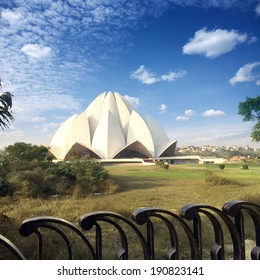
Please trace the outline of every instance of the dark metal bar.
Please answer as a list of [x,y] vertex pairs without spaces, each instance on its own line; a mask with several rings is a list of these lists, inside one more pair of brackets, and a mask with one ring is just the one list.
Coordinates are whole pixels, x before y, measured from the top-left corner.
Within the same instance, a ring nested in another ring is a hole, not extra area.
[[[192,220],[198,216],[200,212],[204,214],[208,213],[207,216],[210,217],[210,212],[208,212],[209,210],[216,214],[223,220],[227,227],[230,233],[232,240],[234,252],[233,253],[233,259],[240,259],[242,258],[241,239],[239,234],[233,222],[232,221],[225,213],[218,209],[214,207],[206,205],[200,204],[190,204],[181,208],[180,215],[184,218],[190,220]],[[220,224],[215,223],[215,218],[213,221],[211,217],[210,221],[214,223],[212,227],[220,227]],[[221,228],[214,232],[216,233],[220,232]],[[215,236],[215,240],[220,237]],[[221,257],[222,253],[218,253]],[[217,249],[220,250],[221,248]]]
[[72,259],[72,255],[71,251],[70,244],[67,237],[64,232],[59,229],[55,226],[53,225],[57,225],[62,226],[71,230],[82,239],[84,243],[87,247],[93,259],[96,259],[96,255],[92,246],[88,239],[86,237],[79,229],[69,222],[63,219],[61,219],[54,217],[44,216],[40,216],[42,217],[37,217],[25,220],[21,225],[19,229],[20,234],[25,237],[29,236],[33,233],[37,234],[39,241],[39,259],[42,259],[42,252],[43,248],[42,243],[42,236],[38,229],[41,228],[46,227],[59,233],[67,244],[68,248],[69,255]]
[[93,212],[85,214],[86,215],[81,216],[80,221],[80,225],[83,230],[89,230],[99,222],[101,221],[106,222],[111,224],[116,228],[119,233],[121,239],[121,243],[123,251],[125,251],[122,256],[121,250],[120,248],[120,255],[124,259],[128,258],[128,248],[127,241],[124,230],[122,229],[118,223],[110,219],[115,219],[124,223],[127,225],[134,231],[138,238],[142,246],[144,259],[150,259],[150,256],[148,252],[149,251],[147,243],[145,239],[137,227],[130,221],[121,215],[118,214],[113,212],[105,211],[96,211],[98,212]]
[[228,202],[223,205],[222,210],[228,215],[235,217],[235,224],[241,238],[241,243],[243,247],[243,259],[245,259],[245,236],[244,231],[245,233],[245,228],[244,217],[243,212],[247,212],[253,220],[255,233],[255,238],[256,246],[252,249],[251,254],[251,258],[254,259],[260,260],[260,205],[240,200],[234,200]]
[[25,260],[25,258],[21,251],[17,248],[15,244],[14,244],[8,239],[2,235],[0,233],[0,244],[1,244],[13,253],[18,260]]
[[[169,231],[170,236],[171,240],[171,247],[167,253],[168,257],[172,259],[179,259],[178,250],[179,250],[178,245],[178,240],[177,233],[174,226],[171,221],[161,214],[168,215],[176,220],[181,226],[184,230],[188,238],[190,246],[192,259],[198,259],[199,255],[198,252],[198,248],[196,240],[191,230],[184,220],[177,215],[170,211],[158,208],[138,208],[132,215],[132,217],[137,224],[142,225],[146,224],[150,221],[151,223],[151,217],[156,217],[162,220],[166,225]],[[149,248],[149,253],[153,252],[154,248]]]

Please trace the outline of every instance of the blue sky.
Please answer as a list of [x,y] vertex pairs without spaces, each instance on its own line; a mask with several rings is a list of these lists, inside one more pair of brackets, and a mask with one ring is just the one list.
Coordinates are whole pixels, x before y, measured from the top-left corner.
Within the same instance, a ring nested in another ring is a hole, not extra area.
[[250,134],[253,123],[242,122],[242,117],[237,115],[239,102],[244,101],[246,97],[255,97],[259,95],[260,81],[260,2],[256,0],[239,1],[211,0],[203,1],[193,0],[64,0],[0,0],[0,76],[3,80],[3,91],[13,92],[15,122],[7,130],[0,132],[0,148],[18,141],[41,144],[49,144],[53,135],[60,124],[73,114],[82,112],[96,96],[105,91],[117,91],[131,101],[141,115],[149,115],[159,122],[172,140],[177,140],[179,145],[248,145],[260,148],[260,143],[251,143]]

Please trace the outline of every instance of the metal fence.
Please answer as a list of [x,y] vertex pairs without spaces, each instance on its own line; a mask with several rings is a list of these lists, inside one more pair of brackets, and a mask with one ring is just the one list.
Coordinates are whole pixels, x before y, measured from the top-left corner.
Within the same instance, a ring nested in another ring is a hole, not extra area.
[[[260,260],[260,205],[238,200],[226,202],[220,210],[210,205],[198,204],[192,204],[182,207],[178,213],[160,208],[140,208],[133,212],[132,216],[126,217],[114,212],[100,211],[87,213],[79,218],[79,225],[75,225],[63,219],[55,217],[44,216],[31,218],[22,222],[19,232],[23,240],[24,248],[20,250],[11,241],[0,234],[0,245],[17,259],[49,259],[60,258],[62,253],[64,259],[92,259],[96,260],[109,259],[125,260],[130,259],[167,259],[171,260],[186,259],[192,259],[197,260],[204,259],[223,260],[228,259],[241,260],[245,259]],[[30,250],[23,250],[29,246]],[[0,260],[2,251],[0,249]]]

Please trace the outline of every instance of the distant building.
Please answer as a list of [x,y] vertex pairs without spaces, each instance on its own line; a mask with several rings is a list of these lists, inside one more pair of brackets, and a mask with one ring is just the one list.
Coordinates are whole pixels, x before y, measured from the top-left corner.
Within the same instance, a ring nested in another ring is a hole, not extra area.
[[80,155],[88,154],[91,158],[104,159],[141,158],[151,158],[170,157],[174,156],[177,141],[170,141],[166,133],[159,124],[150,117],[142,118],[141,116],[125,98],[118,93],[104,92],[97,97],[87,108],[86,110],[79,115],[74,115],[67,120],[59,127],[52,140],[50,146],[50,151],[57,159],[62,160],[66,159],[72,155]]
[[165,157],[161,157],[159,160],[167,162],[169,164],[221,164],[227,161],[223,158],[209,157],[204,157],[196,155],[191,155],[189,156],[183,156]]

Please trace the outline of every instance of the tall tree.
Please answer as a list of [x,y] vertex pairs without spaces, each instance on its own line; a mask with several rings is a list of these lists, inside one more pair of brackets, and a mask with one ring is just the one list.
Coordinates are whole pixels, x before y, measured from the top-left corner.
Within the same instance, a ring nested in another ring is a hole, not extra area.
[[239,103],[239,109],[238,114],[242,115],[243,117],[243,121],[249,121],[256,122],[252,130],[251,137],[253,141],[260,142],[260,96],[255,97],[257,98],[246,98],[246,101],[242,102]]

